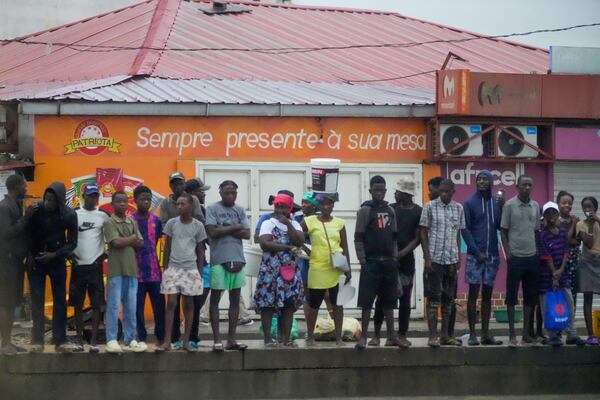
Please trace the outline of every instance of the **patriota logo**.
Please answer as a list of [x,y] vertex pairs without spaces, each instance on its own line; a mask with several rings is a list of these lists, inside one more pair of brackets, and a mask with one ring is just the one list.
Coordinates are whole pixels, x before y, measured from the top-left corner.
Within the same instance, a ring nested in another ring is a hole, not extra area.
[[75,130],[74,137],[69,144],[65,145],[65,154],[74,154],[77,150],[87,155],[97,155],[102,153],[107,150],[113,153],[119,153],[121,144],[116,142],[114,139],[109,136],[108,130],[102,122],[93,119],[89,119],[80,123]]

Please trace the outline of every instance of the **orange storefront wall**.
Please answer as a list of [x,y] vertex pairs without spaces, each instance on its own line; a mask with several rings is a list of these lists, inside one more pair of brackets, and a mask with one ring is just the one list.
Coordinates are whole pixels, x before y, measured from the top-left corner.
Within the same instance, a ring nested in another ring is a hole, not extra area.
[[[195,176],[195,160],[282,162],[307,162],[312,158],[338,158],[344,163],[422,163],[426,156],[426,127],[423,119],[389,118],[233,117],[157,117],[135,116],[35,116],[34,154],[36,163],[35,180],[30,186],[30,194],[41,197],[46,186],[53,181],[63,181],[68,189],[78,178],[95,174],[97,168],[119,168],[126,175],[142,181],[156,192],[164,196],[169,193],[168,175],[177,169],[189,177]],[[439,174],[439,166],[423,166],[424,179]]]

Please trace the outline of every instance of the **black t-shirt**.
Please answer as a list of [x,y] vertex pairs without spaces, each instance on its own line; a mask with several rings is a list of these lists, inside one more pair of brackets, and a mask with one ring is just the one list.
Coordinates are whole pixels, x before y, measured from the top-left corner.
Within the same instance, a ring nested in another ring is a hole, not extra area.
[[422,211],[422,207],[415,204],[412,209],[408,209],[402,208],[399,204],[395,203],[391,205],[395,212],[397,221],[397,239],[398,249],[400,250],[407,246],[411,241],[415,239],[415,233],[416,229],[419,225]]

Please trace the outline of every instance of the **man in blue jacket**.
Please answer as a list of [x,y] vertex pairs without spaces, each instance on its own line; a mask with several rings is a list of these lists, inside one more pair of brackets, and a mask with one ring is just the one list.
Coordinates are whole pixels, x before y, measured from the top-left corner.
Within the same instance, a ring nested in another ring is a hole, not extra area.
[[469,287],[467,310],[470,333],[468,344],[472,346],[481,344],[477,337],[475,328],[477,316],[476,311],[476,305],[480,289],[482,295],[481,310],[482,330],[481,345],[499,345],[503,343],[489,334],[489,323],[491,311],[491,301],[494,284],[499,265],[499,251],[498,232],[500,225],[504,200],[503,196],[493,197],[493,177],[490,171],[482,170],[477,175],[476,181],[477,191],[464,204],[466,229],[462,231],[463,237],[467,245],[467,256],[465,276],[465,280]]

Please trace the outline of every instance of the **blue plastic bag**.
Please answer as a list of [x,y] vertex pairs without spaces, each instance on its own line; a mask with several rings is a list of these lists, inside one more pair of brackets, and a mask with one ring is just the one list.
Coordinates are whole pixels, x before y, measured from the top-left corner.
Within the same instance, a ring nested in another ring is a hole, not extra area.
[[552,290],[554,291],[549,291],[545,294],[546,308],[544,316],[544,325],[547,330],[556,331],[560,331],[565,329],[568,327],[570,319],[570,312],[566,296],[563,290]]

